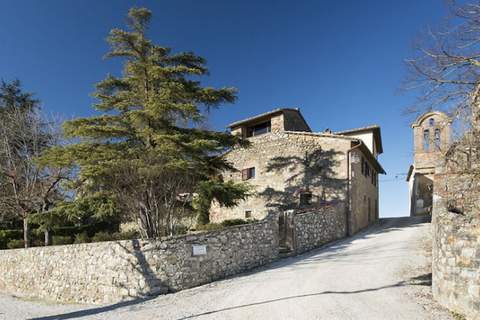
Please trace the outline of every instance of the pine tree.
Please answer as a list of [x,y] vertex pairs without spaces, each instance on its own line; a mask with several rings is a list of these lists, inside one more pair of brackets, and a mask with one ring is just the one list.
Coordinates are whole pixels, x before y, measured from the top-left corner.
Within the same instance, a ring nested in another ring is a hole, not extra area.
[[[110,76],[96,85],[94,96],[99,100],[94,107],[103,114],[97,116],[72,120],[65,123],[64,128],[66,135],[80,141],[63,148],[53,148],[48,158],[66,162],[70,161],[79,168],[78,180],[75,186],[78,197],[86,197],[97,192],[110,193],[126,215],[132,214],[140,223],[145,237],[153,238],[171,234],[175,224],[185,213],[192,195],[201,183],[216,178],[220,171],[233,169],[218,154],[238,144],[244,144],[241,139],[224,132],[217,132],[200,129],[208,111],[224,103],[235,102],[235,89],[203,87],[197,78],[208,73],[204,59],[190,52],[172,53],[171,49],[157,45],[145,37],[152,13],[146,8],[132,8],[128,14],[128,30],[113,29],[107,39],[112,49],[106,56],[121,58],[123,62],[123,72],[121,77]],[[245,197],[244,188],[230,188],[230,199]]]

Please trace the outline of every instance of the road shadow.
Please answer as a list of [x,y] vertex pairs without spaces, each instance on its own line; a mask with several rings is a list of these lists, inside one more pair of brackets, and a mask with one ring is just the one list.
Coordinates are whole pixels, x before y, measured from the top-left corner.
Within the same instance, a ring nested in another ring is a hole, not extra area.
[[[288,266],[297,267],[306,264],[312,263],[317,260],[337,259],[343,256],[353,256],[350,251],[347,255],[343,252],[352,242],[361,239],[365,239],[380,234],[417,226],[429,221],[425,218],[409,217],[403,217],[401,218],[394,218],[380,219],[379,223],[369,228],[363,230],[350,238],[346,238],[330,243],[297,256],[277,260],[267,265],[259,267],[243,273],[229,277],[222,280],[229,280],[247,277],[254,274]],[[423,274],[412,278],[389,285],[378,287],[352,291],[325,291],[292,296],[283,297],[224,308],[187,316],[180,319],[190,319],[206,315],[258,305],[263,305],[280,301],[290,300],[329,294],[341,295],[358,294],[390,288],[405,286],[431,286],[431,274]],[[147,301],[158,298],[153,295],[151,296],[99,307],[75,311],[68,313],[42,317],[32,318],[30,320],[55,320],[72,319],[101,314],[127,307],[141,304]],[[145,265],[142,271],[147,278],[151,276],[152,272],[142,253],[137,253],[136,257]],[[369,251],[373,249],[369,247],[364,250],[360,250],[354,255],[361,255],[365,251]],[[159,285],[156,281],[153,287]],[[381,248],[381,244],[378,244],[378,248]],[[210,284],[206,284],[207,289]]]
[[[153,299],[162,293],[166,293],[168,289],[155,275],[145,256],[145,249],[141,247],[140,241],[134,238],[131,242],[131,247],[124,245],[120,242],[116,243],[126,254],[123,260],[127,263],[142,276],[145,282],[145,287],[129,297],[133,299],[113,304],[81,310],[75,311],[69,313],[40,317],[30,318],[30,320],[52,320],[73,319],[87,316],[100,314],[111,311],[143,303]],[[115,283],[118,288],[132,289],[125,284],[121,283]],[[136,260],[135,262],[129,260],[128,258],[132,254]]]
[[266,300],[240,305],[213,310],[191,315],[187,316],[177,319],[178,320],[184,320],[197,318],[203,316],[249,307],[269,304],[284,301],[293,300],[324,295],[340,295],[359,294],[381,290],[391,288],[413,285],[426,285],[425,282],[426,280],[428,284],[428,279],[430,279],[430,285],[431,283],[431,274],[427,274],[416,277],[414,277],[406,281],[402,281],[389,285],[372,288],[368,288],[359,290],[347,291],[324,291],[320,292],[289,296],[273,299]]
[[142,298],[121,302],[115,304],[93,308],[80,310],[67,313],[48,316],[41,317],[29,318],[29,320],[56,320],[73,319],[100,314],[135,305],[137,305],[156,298],[154,295],[150,297]]
[[[389,254],[394,259],[400,252],[393,252],[389,249],[385,249],[384,243],[378,241],[361,248],[356,248],[354,252],[345,250],[351,246],[353,242],[378,236],[384,234],[417,227],[422,224],[429,222],[429,217],[399,217],[397,218],[382,218],[375,224],[362,230],[351,237],[344,238],[328,243],[296,256],[287,257],[276,261],[268,265],[257,268],[237,276],[238,277],[246,276],[269,269],[275,269],[289,267],[295,267],[315,263],[319,261],[327,262],[331,260],[338,260],[342,263],[352,263],[356,264],[360,261],[358,257],[372,251]],[[367,262],[374,262],[375,257],[369,256]],[[382,255],[382,260],[386,256]]]

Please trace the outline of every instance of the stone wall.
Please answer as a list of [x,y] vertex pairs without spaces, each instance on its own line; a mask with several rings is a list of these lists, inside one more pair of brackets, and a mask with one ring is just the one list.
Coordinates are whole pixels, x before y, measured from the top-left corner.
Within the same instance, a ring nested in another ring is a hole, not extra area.
[[[270,262],[278,258],[278,220],[276,215],[271,215],[264,220],[246,225],[236,226],[222,230],[175,237],[156,241],[150,240],[135,240],[32,248],[0,251],[0,291],[25,297],[68,302],[93,303],[111,303],[125,299],[183,289],[203,284],[241,272]],[[194,255],[194,245],[196,250],[201,255]],[[206,254],[201,253],[206,248]]]
[[480,210],[478,210],[478,178],[474,180],[469,175],[446,173],[443,168],[438,168],[434,178],[434,196],[432,224],[433,228],[433,255],[432,276],[433,280],[432,287],[434,298],[449,309],[465,314],[468,318],[475,319],[480,315]]
[[[360,149],[355,149],[350,154],[351,179],[350,186],[350,209],[351,211],[349,225],[349,233],[353,234],[361,230],[378,221],[379,217],[379,193],[378,174],[373,168],[373,164],[369,162],[367,156]],[[371,167],[369,175],[361,168],[364,161]]]
[[293,216],[295,232],[294,231],[295,245],[295,252],[298,254],[318,247],[329,242],[346,237],[346,216],[342,206],[327,206],[313,211],[302,213],[298,213]]
[[250,138],[251,146],[247,148],[236,148],[225,155],[225,159],[236,168],[239,172],[228,172],[224,174],[224,179],[242,183],[241,169],[255,168],[255,177],[245,181],[251,185],[256,194],[232,208],[224,208],[214,205],[211,210],[210,221],[217,222],[227,219],[245,218],[248,211],[252,218],[261,219],[270,211],[295,209],[299,207],[301,194],[307,192],[312,193],[311,205],[321,204],[332,201],[342,201],[346,199],[348,174],[347,163],[347,153],[352,145],[352,139],[343,137],[302,132],[283,132],[279,133],[272,133]]

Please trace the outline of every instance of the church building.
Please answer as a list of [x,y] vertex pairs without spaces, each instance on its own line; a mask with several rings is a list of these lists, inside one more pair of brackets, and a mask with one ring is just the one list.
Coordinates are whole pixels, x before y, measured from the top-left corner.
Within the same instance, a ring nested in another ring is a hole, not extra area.
[[426,215],[431,213],[433,200],[433,179],[436,165],[441,165],[442,158],[442,154],[449,145],[451,136],[451,119],[445,113],[437,111],[431,111],[420,116],[412,125],[414,141],[414,162],[410,167],[407,176],[407,181],[409,185],[410,211],[410,216]]

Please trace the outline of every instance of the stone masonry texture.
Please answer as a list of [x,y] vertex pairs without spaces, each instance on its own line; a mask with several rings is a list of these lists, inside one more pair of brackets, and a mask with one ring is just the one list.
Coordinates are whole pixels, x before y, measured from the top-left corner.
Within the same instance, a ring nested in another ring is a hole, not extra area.
[[433,280],[432,287],[434,298],[447,308],[466,315],[468,319],[478,319],[480,315],[480,210],[478,210],[478,178],[473,180],[471,176],[464,174],[454,174],[445,172],[444,168],[437,168],[434,180],[434,196],[432,224],[433,228],[433,255],[432,276]]
[[346,218],[345,213],[334,206],[328,206],[321,209],[298,214],[294,215],[295,236],[295,252],[299,254],[318,247],[329,242],[345,237],[346,231]]
[[[279,237],[278,214],[272,212],[262,221],[231,227],[221,230],[154,240],[129,240],[8,250],[0,251],[0,291],[6,293],[28,298],[34,298],[49,301],[102,304],[176,291],[200,285],[243,272],[266,264],[279,258]],[[342,206],[329,206],[305,212],[293,212],[293,225],[295,237],[295,254],[299,254],[345,236],[345,213]],[[206,255],[193,256],[193,245],[206,245]]]
[[351,235],[375,222],[378,218],[378,184],[373,185],[371,177],[364,176],[361,171],[362,158],[367,159],[359,149],[349,155],[353,158],[348,162],[348,152],[352,146],[352,139],[329,135],[316,134],[305,132],[282,132],[262,135],[257,137],[250,138],[251,146],[247,148],[236,148],[225,155],[225,159],[233,165],[239,171],[225,173],[224,179],[242,183],[241,169],[255,167],[256,177],[246,181],[256,193],[233,208],[224,208],[214,204],[210,213],[210,221],[219,222],[226,219],[246,218],[246,211],[250,212],[252,218],[261,219],[272,210],[280,210],[297,209],[299,205],[300,194],[306,191],[312,192],[312,207],[326,203],[332,203],[343,206],[343,212],[348,211],[346,203],[348,196],[347,186],[348,182],[348,171],[351,170],[352,174],[350,181],[350,209],[351,213],[350,230]]
[[[222,230],[175,237],[156,241],[152,240],[133,240],[10,250],[0,251],[0,290],[4,292],[30,298],[37,298],[54,301],[88,303],[111,303],[143,296],[179,290],[203,284],[241,272],[270,262],[278,258],[278,221],[274,215],[264,220],[250,224],[232,227]],[[206,245],[206,255],[192,256],[192,245]]]

